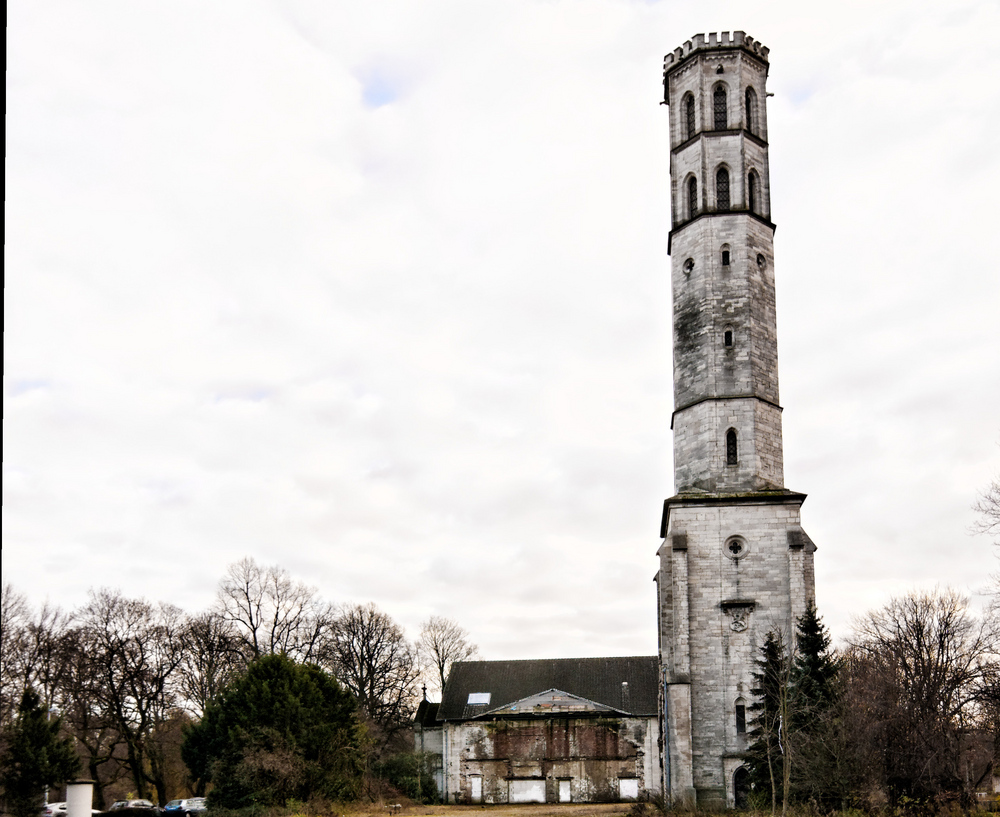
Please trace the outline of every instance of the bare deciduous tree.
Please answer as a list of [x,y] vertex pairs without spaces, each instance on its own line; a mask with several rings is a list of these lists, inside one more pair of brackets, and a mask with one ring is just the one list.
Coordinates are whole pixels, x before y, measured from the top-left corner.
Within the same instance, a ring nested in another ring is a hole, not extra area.
[[243,640],[248,661],[266,654],[285,654],[299,661],[316,660],[316,650],[332,624],[333,614],[332,607],[319,601],[313,589],[300,582],[293,581],[287,571],[276,566],[263,567],[248,557],[229,566],[218,590],[219,611],[225,621],[232,625],[236,634]]
[[87,775],[94,782],[96,802],[104,804],[104,788],[118,780],[128,770],[119,761],[122,742],[115,720],[108,709],[107,696],[102,694],[100,673],[97,658],[101,655],[96,644],[91,644],[87,632],[78,627],[67,632],[61,642],[64,670],[57,705],[62,714],[64,724],[76,740]]
[[987,487],[973,505],[973,509],[977,512],[978,517],[972,526],[973,532],[994,536],[994,544],[1000,547],[1000,478],[997,478]]
[[372,604],[351,606],[342,610],[336,621],[328,647],[327,661],[338,680],[354,694],[361,708],[386,742],[408,725],[416,699],[416,682],[419,675],[416,657],[401,628],[386,614]]
[[8,719],[24,693],[30,689],[37,693],[46,709],[51,710],[54,706],[66,667],[61,655],[61,640],[69,628],[70,617],[58,608],[47,603],[35,612],[31,610],[22,596],[8,586],[5,590],[4,604],[10,609],[4,611],[3,639],[3,689],[5,709],[4,719]]
[[21,675],[23,665],[24,637],[29,615],[29,611],[26,598],[7,582],[2,588],[0,599],[0,727],[6,726],[12,719],[19,703],[24,684]]
[[178,688],[184,707],[199,719],[204,713],[205,707],[221,690],[237,671],[246,665],[242,641],[234,634],[233,629],[218,612],[210,611],[185,619],[181,634],[183,648],[181,661],[178,667]]
[[161,803],[167,800],[165,756],[151,736],[167,723],[176,707],[175,673],[183,652],[180,610],[169,605],[154,606],[144,600],[124,598],[119,592],[105,589],[91,594],[91,599],[80,613],[80,622],[94,666],[95,690],[126,751],[127,761],[139,797],[146,797],[152,784]]
[[451,665],[455,662],[469,660],[478,656],[478,647],[468,641],[468,632],[452,620],[438,616],[431,616],[422,626],[421,633],[417,643],[418,656],[437,672],[438,690],[443,690]]
[[854,699],[865,702],[866,719],[857,726],[864,734],[862,739],[879,750],[867,753],[870,758],[882,758],[882,782],[892,799],[904,796],[922,799],[957,793],[971,803],[971,787],[982,771],[975,768],[989,762],[974,739],[982,712],[982,693],[996,673],[998,634],[992,617],[978,619],[969,612],[966,599],[952,590],[934,593],[915,593],[896,599],[856,623],[850,665],[854,683],[862,685]]

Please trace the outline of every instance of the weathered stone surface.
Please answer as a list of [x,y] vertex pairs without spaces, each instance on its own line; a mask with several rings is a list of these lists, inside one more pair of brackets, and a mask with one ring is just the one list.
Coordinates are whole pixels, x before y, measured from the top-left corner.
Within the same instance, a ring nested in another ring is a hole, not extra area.
[[[667,787],[676,804],[734,805],[733,779],[747,746],[746,735],[737,731],[736,705],[749,705],[755,656],[768,630],[779,630],[790,642],[798,615],[814,600],[813,545],[800,526],[800,506],[806,497],[784,490],[781,412],[779,401],[773,242],[768,162],[766,101],[767,49],[742,32],[699,35],[665,58],[665,84],[670,113],[672,224],[670,243],[672,266],[675,412],[673,416],[675,495],[666,505],[658,576],[660,657],[664,680],[664,762]],[[716,90],[725,90],[724,123],[716,119]],[[694,133],[689,133],[687,98],[693,99]],[[727,177],[729,201],[719,196]]]
[[521,787],[526,792],[536,791],[544,802],[560,802],[559,782],[570,781],[569,794],[574,802],[615,801],[623,795],[621,780],[633,781],[639,794],[659,791],[661,771],[659,761],[659,730],[656,718],[599,717],[553,717],[548,719],[505,719],[455,724],[444,730],[445,784],[449,802],[509,803],[519,801],[519,782],[534,780],[538,785]]

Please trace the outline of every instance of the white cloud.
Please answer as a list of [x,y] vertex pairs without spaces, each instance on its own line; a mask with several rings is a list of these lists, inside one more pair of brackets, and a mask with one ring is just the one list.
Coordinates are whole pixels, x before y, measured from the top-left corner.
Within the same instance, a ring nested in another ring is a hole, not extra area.
[[662,2],[440,3],[177,3],[159,8],[122,3],[15,3],[10,12],[8,102],[4,577],[32,595],[78,605],[89,587],[108,584],[193,610],[207,605],[227,564],[245,555],[286,566],[333,601],[375,601],[411,629],[432,612],[459,619],[491,658],[652,652],[655,648],[653,585],[660,505],[671,492],[668,232],[670,199],[665,110],[659,106],[661,56],[697,31],[744,28],[772,49],[769,110],[787,484],[810,494],[803,522],[820,549],[817,558],[820,609],[840,634],[851,616],[910,586],[942,583],[974,591],[994,565],[988,543],[967,536],[973,497],[998,469],[1000,378],[993,339],[1000,288],[990,257],[998,172],[992,137],[999,120],[996,48],[1000,15],[994,3],[802,5]]

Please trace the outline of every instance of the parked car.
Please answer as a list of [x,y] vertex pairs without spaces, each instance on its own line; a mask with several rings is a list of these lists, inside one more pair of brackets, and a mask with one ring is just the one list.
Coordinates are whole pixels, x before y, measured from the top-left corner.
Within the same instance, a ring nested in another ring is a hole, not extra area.
[[[68,802],[54,802],[44,806],[41,812],[41,817],[67,817],[68,811]],[[100,810],[91,809],[91,814],[99,814]]]
[[148,800],[142,799],[133,799],[131,800],[120,800],[115,802],[109,807],[108,811],[116,811],[124,809],[138,809],[159,811],[153,803]]
[[203,796],[185,799],[178,799],[170,801],[166,804],[163,810],[166,815],[171,815],[171,817],[192,817],[207,810],[206,800]]

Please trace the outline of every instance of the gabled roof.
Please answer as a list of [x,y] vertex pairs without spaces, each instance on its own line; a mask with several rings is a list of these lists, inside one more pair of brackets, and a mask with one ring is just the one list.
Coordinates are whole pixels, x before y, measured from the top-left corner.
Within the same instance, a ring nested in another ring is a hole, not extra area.
[[485,715],[513,714],[524,715],[546,715],[556,713],[614,712],[621,710],[615,710],[608,706],[556,689],[551,689],[489,711]]
[[[451,668],[437,715],[438,720],[466,720],[483,716],[522,714],[508,711],[511,705],[553,692],[563,693],[606,708],[617,713],[644,716],[656,716],[658,706],[658,660],[656,656],[631,657],[457,662]],[[551,713],[550,709],[529,713],[545,717]]]

